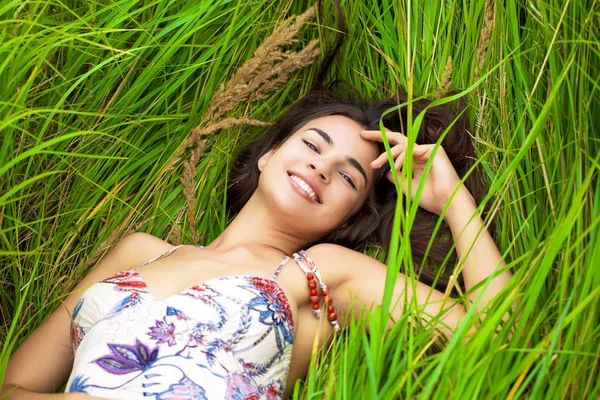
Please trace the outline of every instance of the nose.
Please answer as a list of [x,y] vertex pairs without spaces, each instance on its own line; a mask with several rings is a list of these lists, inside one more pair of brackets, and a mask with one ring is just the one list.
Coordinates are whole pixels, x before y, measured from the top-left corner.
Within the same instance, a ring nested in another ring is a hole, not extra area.
[[322,166],[318,166],[314,163],[309,163],[309,169],[313,170],[314,172],[323,182],[328,183],[328,175],[330,174],[327,174],[324,167]]

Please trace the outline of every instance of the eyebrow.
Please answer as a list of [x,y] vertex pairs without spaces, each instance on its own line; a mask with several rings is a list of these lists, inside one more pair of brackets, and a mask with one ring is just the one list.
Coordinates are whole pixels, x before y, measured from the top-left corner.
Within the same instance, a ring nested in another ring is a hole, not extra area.
[[[367,177],[366,172],[360,163],[354,158],[350,156],[346,156],[346,160],[356,169],[357,169],[359,173],[363,175],[366,183],[368,184],[368,180]],[[331,137],[327,133],[322,130],[318,128],[309,128],[306,130],[312,130],[318,133],[323,139],[326,143],[332,147],[334,147],[334,143]]]

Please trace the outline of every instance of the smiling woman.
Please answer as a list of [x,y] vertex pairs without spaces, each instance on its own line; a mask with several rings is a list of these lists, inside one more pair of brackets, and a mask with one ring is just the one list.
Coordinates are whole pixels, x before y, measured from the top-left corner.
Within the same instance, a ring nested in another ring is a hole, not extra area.
[[[295,162],[304,165],[322,181],[331,180],[326,187],[337,193],[328,206],[337,210],[331,215],[328,208],[310,210],[310,216],[324,214],[302,228],[312,235],[310,243],[317,241],[331,243],[354,249],[368,243],[388,247],[396,201],[396,189],[392,181],[379,130],[379,122],[382,117],[384,126],[391,132],[401,132],[407,125],[407,111],[404,107],[398,112],[384,114],[387,110],[406,101],[406,97],[400,92],[396,98],[371,102],[344,98],[332,90],[316,89],[307,94],[257,140],[243,149],[237,156],[233,163],[227,199],[230,212],[236,214],[243,208],[259,185],[260,169],[265,166],[272,155],[279,155],[288,162],[301,156],[306,158]],[[429,107],[430,100],[420,100],[412,103],[414,116],[427,109],[416,139],[418,144],[436,144],[448,128],[441,143],[454,169],[462,177],[476,162],[475,150],[469,136],[470,124],[464,116],[458,117],[445,107]],[[441,264],[450,252],[453,242],[443,239],[447,232],[444,226],[433,240],[433,246],[428,250],[438,213],[422,208],[417,213],[411,239],[414,259],[418,261],[429,250],[429,260]],[[477,168],[465,177],[465,185],[477,203],[484,197],[485,189]],[[444,290],[448,280],[425,268],[420,276],[428,284],[435,282],[439,289]],[[322,202],[328,199],[321,197],[319,185],[297,171],[295,176],[302,178]],[[404,157],[397,145],[393,155],[400,160]],[[313,230],[321,233],[325,229],[326,237],[315,237]],[[406,143],[402,135],[398,142]],[[333,222],[329,229],[324,224]],[[451,263],[456,255],[451,254]],[[320,172],[327,171],[327,177]],[[252,164],[258,167],[247,168]],[[282,164],[277,168],[285,169]],[[299,224],[292,220],[290,224]]]
[[[241,150],[232,164],[227,199],[232,221],[217,238],[205,246],[173,245],[142,232],[130,235],[117,244],[68,296],[63,305],[22,344],[9,361],[4,386],[10,398],[30,398],[67,382],[65,398],[86,397],[80,393],[109,398],[142,399],[231,399],[280,398],[290,394],[295,381],[306,374],[316,342],[321,348],[331,342],[334,332],[351,325],[353,318],[364,318],[363,308],[381,304],[386,285],[386,266],[355,250],[366,244],[388,246],[398,194],[384,156],[379,122],[387,129],[396,171],[402,170],[405,159],[411,159],[414,184],[399,195],[414,197],[419,182],[423,186],[410,245],[416,262],[429,251],[429,260],[442,262],[453,242],[437,236],[430,251],[426,249],[440,215],[451,232],[463,269],[466,298],[473,313],[484,315],[489,301],[505,287],[511,275],[476,209],[484,189],[475,165],[475,152],[469,136],[470,126],[463,114],[420,100],[389,114],[385,111],[406,101],[404,96],[372,102],[344,98],[318,80],[315,86],[256,140]],[[415,314],[440,337],[451,338],[465,316],[468,308],[436,289],[447,289],[442,279],[433,288],[435,273],[423,269],[420,282],[412,282],[402,272],[395,282],[394,303],[415,299]],[[424,116],[410,154],[405,133],[410,114]],[[393,320],[403,318],[403,306],[392,309]],[[324,77],[332,58],[326,57],[319,77]]]
[[[353,317],[361,317],[362,306],[380,305],[386,282],[386,266],[354,250],[365,243],[388,246],[397,194],[382,153],[381,135],[377,128],[381,119],[388,132],[396,167],[400,171],[406,156],[406,111],[384,114],[401,99],[370,102],[342,98],[333,91],[321,88],[309,92],[256,141],[243,148],[233,163],[228,197],[230,213],[235,216],[225,231],[206,247],[172,246],[156,238],[138,234],[124,239],[81,283],[58,311],[29,337],[11,358],[6,380],[9,386],[37,388],[26,382],[26,367],[40,350],[42,337],[66,348],[67,337],[76,357],[69,363],[69,353],[60,350],[61,378],[68,373],[67,392],[83,392],[98,396],[133,399],[150,397],[163,399],[186,393],[190,398],[283,397],[308,368],[315,336],[322,345],[330,342],[332,332],[348,325]],[[461,178],[473,165],[474,149],[468,137],[468,122],[442,107],[428,108],[430,102],[423,100],[412,104],[414,114],[426,110],[412,154],[414,181],[424,183],[419,212],[411,242],[416,260],[425,253],[422,246],[432,237],[433,223],[447,206],[444,218],[451,231],[461,260],[469,300],[475,301],[482,290],[476,286],[496,273],[475,307],[479,313],[507,283],[511,273],[497,269],[504,266],[500,253],[475,210],[482,188],[475,169],[462,184]],[[401,274],[396,283],[395,302],[407,296],[417,299],[419,316],[441,334],[450,338],[467,311],[462,305],[429,286],[436,274],[426,270],[415,287]],[[437,237],[429,258],[441,262],[450,244]],[[428,159],[433,161],[428,176],[422,175]],[[318,326],[321,315],[331,323],[325,328]],[[402,317],[401,306],[391,313],[396,320]],[[441,147],[433,157],[434,143],[441,140]],[[404,193],[414,196],[416,186]],[[438,288],[445,289],[444,282],[438,279]]]
[[[304,232],[312,242],[321,237],[323,232],[332,231],[360,210],[371,188],[367,183],[367,174],[362,166],[367,166],[379,153],[375,144],[362,138],[360,134],[363,129],[361,125],[349,118],[339,115],[331,115],[314,119],[298,129],[279,146],[269,151],[259,158],[258,164],[265,166],[260,178],[269,184],[264,190],[258,183],[258,193],[264,194],[265,201],[269,199],[277,200],[287,207],[291,216],[289,223],[293,226],[300,224],[297,215],[302,212],[315,218],[315,222],[309,226],[293,228]],[[296,196],[290,196],[283,183],[277,179],[282,178],[292,181],[292,187],[310,202],[295,202]],[[271,189],[271,193],[262,192]]]

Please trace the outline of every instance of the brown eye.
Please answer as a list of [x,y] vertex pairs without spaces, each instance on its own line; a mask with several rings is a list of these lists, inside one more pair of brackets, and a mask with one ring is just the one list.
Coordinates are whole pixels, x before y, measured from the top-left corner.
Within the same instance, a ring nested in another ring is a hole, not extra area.
[[350,176],[347,175],[343,173],[340,173],[340,174],[344,180],[345,180],[355,189],[357,189],[355,184],[353,182]]
[[303,140],[303,141],[307,147],[308,147],[315,152],[320,154],[318,148],[313,144],[305,140]]

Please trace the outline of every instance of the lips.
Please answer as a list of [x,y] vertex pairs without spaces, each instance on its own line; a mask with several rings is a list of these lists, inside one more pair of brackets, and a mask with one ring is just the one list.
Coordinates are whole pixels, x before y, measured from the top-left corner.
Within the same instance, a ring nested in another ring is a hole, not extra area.
[[290,178],[297,186],[302,193],[306,195],[306,197],[315,202],[319,204],[322,204],[320,192],[312,180],[306,176],[298,173],[287,171]]

